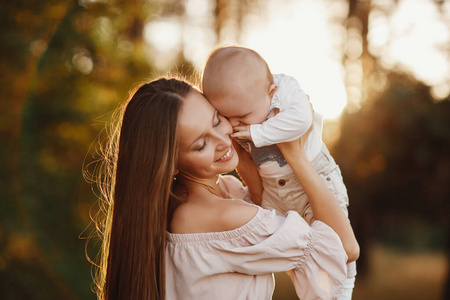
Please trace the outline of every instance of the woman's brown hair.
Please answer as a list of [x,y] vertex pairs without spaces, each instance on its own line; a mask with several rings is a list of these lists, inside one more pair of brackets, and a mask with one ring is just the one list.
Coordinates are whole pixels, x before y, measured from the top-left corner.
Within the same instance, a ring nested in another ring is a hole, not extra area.
[[175,79],[166,79],[162,78],[140,86],[125,104],[116,132],[116,137],[111,140],[106,160],[109,164],[106,176],[110,175],[110,180],[99,188],[107,201],[106,215],[102,229],[103,244],[96,284],[98,298],[108,300],[119,299],[136,300],[165,298],[165,238],[170,216],[168,211],[172,185],[176,167],[176,159],[178,150],[177,135],[177,120],[183,100],[192,88],[188,83]]

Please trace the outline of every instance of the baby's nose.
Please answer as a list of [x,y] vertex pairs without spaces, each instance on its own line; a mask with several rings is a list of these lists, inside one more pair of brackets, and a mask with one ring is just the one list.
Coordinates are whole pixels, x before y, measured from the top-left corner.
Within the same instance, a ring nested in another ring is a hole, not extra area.
[[239,119],[237,118],[228,118],[229,121],[232,127],[238,126],[240,123]]

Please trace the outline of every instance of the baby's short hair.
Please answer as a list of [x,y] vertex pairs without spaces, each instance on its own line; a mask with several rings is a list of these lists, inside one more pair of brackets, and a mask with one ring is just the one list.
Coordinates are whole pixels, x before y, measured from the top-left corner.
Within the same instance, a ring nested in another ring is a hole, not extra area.
[[[229,70],[234,66],[241,68],[251,68],[257,66],[258,70],[260,67],[266,74],[268,86],[273,83],[273,77],[267,62],[255,51],[248,48],[237,46],[227,46],[215,49],[208,57],[202,76],[202,87],[203,93],[207,96],[213,92],[224,92],[222,89],[226,88],[224,83],[229,77],[226,76],[233,76],[237,75]],[[256,74],[257,70],[255,70],[255,76]]]

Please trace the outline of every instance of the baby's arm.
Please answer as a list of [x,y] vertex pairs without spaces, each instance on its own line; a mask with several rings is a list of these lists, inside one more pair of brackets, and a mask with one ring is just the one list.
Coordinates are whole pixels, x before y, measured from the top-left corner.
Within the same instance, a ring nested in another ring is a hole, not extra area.
[[237,167],[237,171],[239,175],[247,186],[248,190],[253,202],[258,205],[261,205],[263,188],[261,178],[258,171],[257,167],[251,158],[248,152],[243,149],[235,140],[232,140],[234,148],[239,156],[239,163]]
[[260,147],[294,140],[299,138],[309,129],[312,124],[313,120],[312,108],[308,97],[303,91],[297,81],[292,77],[284,75],[279,75],[283,77],[278,87],[278,97],[281,103],[280,111],[277,115],[260,124],[254,124],[250,126],[250,130],[251,138],[256,147]]

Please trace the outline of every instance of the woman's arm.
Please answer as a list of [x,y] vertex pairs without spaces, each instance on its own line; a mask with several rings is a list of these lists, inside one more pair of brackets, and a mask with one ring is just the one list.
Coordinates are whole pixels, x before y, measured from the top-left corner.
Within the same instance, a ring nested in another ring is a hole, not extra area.
[[235,140],[232,140],[233,145],[239,157],[239,163],[237,167],[237,171],[239,175],[248,188],[248,191],[254,204],[261,205],[263,188],[261,178],[258,171],[257,167],[251,158],[248,152],[243,149]]
[[332,193],[327,187],[309,161],[304,151],[304,144],[309,133],[309,131],[299,140],[277,144],[285,158],[303,187],[307,195],[316,220],[320,220],[329,226],[337,233],[341,240],[348,257],[348,262],[355,261],[359,256],[359,247],[349,221],[346,217]]

